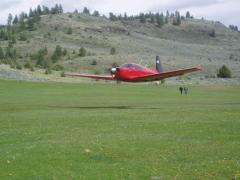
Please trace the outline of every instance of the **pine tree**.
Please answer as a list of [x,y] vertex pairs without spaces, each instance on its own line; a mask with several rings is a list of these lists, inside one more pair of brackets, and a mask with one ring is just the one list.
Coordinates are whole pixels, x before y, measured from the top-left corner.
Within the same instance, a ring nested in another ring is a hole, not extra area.
[[67,54],[68,53],[66,48],[65,47],[62,53],[63,56],[66,56]]
[[125,11],[124,16],[124,20],[127,21],[128,19],[127,13]]
[[50,11],[48,7],[44,6],[42,6],[43,11],[42,9],[44,15],[50,14]]
[[55,6],[55,14],[59,14],[59,5],[57,3]]
[[72,28],[70,26],[67,31],[67,34],[71,35],[72,33]]
[[146,23],[146,18],[144,14],[145,13],[140,13],[139,17],[140,19],[141,24],[142,23]]
[[44,66],[44,54],[42,50],[43,49],[40,49],[37,54],[37,60],[36,64],[42,67]]
[[118,16],[118,20],[120,20],[120,22],[123,18],[121,14]]
[[109,14],[109,19],[112,21],[116,21],[117,19],[117,18],[111,11]]
[[28,14],[23,12],[23,14],[24,18],[28,18]]
[[100,16],[99,12],[95,10],[93,14],[93,16],[99,17]]
[[112,55],[116,54],[116,50],[113,46],[110,51],[111,56]]
[[19,27],[20,30],[24,30],[26,27],[26,25],[24,21],[19,21],[20,26]]
[[5,57],[5,58],[9,59],[11,56],[12,58],[11,47],[8,46],[6,50]]
[[59,12],[61,15],[64,11],[63,8],[61,4],[59,4]]
[[42,15],[42,10],[40,5],[38,5],[37,8],[37,13],[38,15]]
[[165,19],[165,24],[168,24],[169,20],[169,17],[166,16]]
[[27,25],[28,25],[28,29],[29,31],[33,31],[34,29],[34,19],[32,18],[28,18]]
[[6,38],[5,31],[2,29],[1,28],[0,35],[0,40],[6,40]]
[[229,68],[225,65],[223,65],[218,71],[217,77],[222,78],[231,78],[231,72]]
[[11,13],[8,15],[7,24],[9,26],[11,26],[13,17]]
[[177,10],[176,15],[177,21],[177,25],[181,25],[181,16],[179,12]]
[[59,14],[63,12],[62,6],[57,4],[56,3],[55,7],[51,8],[50,14],[51,13],[52,14]]
[[16,14],[15,17],[13,21],[13,24],[17,24],[18,22],[18,16]]
[[19,40],[22,41],[26,41],[27,39],[26,35],[24,33],[20,33],[19,36]]
[[29,13],[29,17],[33,17],[34,15],[32,8],[30,8]]
[[87,53],[85,48],[83,47],[82,46],[79,50],[79,56],[81,57],[85,57]]
[[74,11],[74,14],[78,14],[78,10],[76,8]]
[[173,25],[181,25],[181,17],[179,12],[177,10],[175,13],[175,16],[173,20]]
[[164,17],[162,12],[160,16],[158,13],[157,19],[157,23],[158,27],[162,27],[164,24]]
[[63,56],[62,55],[62,49],[60,45],[57,45],[55,51],[56,55],[59,57]]
[[209,34],[209,36],[215,38],[216,36],[215,28],[214,30],[213,28]]
[[48,54],[48,50],[47,47],[44,47],[42,50],[43,54],[46,55]]
[[15,50],[12,46],[8,46],[6,50],[5,57],[5,58],[15,60],[16,58],[16,53],[17,55],[16,48]]
[[86,7],[84,7],[83,12],[85,14],[89,15],[90,13],[89,9]]
[[155,18],[153,14],[152,14],[150,18],[150,23],[155,23]]
[[61,46],[57,45],[53,54],[51,58],[53,63],[56,63],[62,55],[62,50]]
[[19,24],[20,24],[19,28],[20,30],[24,30],[26,27],[25,20],[24,22],[25,17],[23,16],[25,16],[23,12],[19,15]]
[[166,18],[169,18],[170,16],[168,9],[166,13]]
[[14,45],[16,42],[16,38],[14,34],[12,34],[11,37],[11,41]]

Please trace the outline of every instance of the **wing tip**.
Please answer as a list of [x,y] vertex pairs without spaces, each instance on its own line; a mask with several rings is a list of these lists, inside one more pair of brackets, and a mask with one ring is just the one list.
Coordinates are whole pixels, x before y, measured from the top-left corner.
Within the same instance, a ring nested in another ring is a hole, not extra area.
[[198,65],[197,68],[198,71],[203,71],[203,67],[200,65]]

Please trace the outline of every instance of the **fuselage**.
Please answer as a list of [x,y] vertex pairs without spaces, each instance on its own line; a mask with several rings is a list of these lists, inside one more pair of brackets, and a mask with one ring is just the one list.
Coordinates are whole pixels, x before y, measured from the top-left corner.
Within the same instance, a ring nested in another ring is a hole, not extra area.
[[129,82],[137,82],[139,81],[135,79],[142,76],[151,75],[159,74],[159,72],[155,70],[149,69],[137,64],[132,63],[130,64],[124,64],[116,69],[116,71],[114,75],[117,80]]

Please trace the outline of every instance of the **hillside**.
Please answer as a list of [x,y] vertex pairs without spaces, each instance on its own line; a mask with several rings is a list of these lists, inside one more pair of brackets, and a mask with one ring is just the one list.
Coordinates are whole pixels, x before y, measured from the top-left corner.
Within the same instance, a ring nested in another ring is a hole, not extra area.
[[[203,20],[189,19],[184,20],[180,26],[175,26],[170,23],[160,28],[154,24],[148,23],[141,23],[138,21],[111,21],[107,18],[75,13],[63,13],[65,14],[47,15],[42,15],[40,20],[36,25],[33,31],[24,30],[23,32],[27,37],[26,41],[18,41],[14,45],[17,51],[17,60],[20,65],[23,65],[30,60],[33,65],[37,62],[30,58],[42,48],[47,47],[48,53],[46,58],[50,58],[56,46],[59,45],[67,50],[67,55],[61,58],[54,64],[50,63],[53,68],[55,64],[59,64],[64,67],[64,71],[70,71],[96,73],[108,73],[107,69],[114,63],[119,65],[126,62],[136,62],[150,67],[154,67],[154,60],[156,55],[160,55],[165,70],[170,69],[196,65],[200,64],[204,67],[204,73],[189,75],[194,78],[209,79],[209,77],[215,77],[218,68],[225,64],[232,70],[233,77],[237,82],[240,77],[240,33],[232,31],[221,23]],[[86,48],[88,56],[83,57],[77,56],[81,47]],[[0,41],[1,47],[6,48],[9,43],[6,41]],[[113,47],[117,50],[115,55],[110,55],[110,49]],[[211,38],[210,34],[215,29],[216,36]],[[72,33],[68,33],[69,28],[71,28]]]

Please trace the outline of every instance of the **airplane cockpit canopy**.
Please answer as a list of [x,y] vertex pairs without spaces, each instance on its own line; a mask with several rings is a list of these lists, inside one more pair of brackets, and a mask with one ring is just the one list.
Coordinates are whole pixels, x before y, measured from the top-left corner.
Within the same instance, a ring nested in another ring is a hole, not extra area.
[[144,69],[144,67],[140,65],[131,63],[127,63],[129,64],[124,64],[119,67],[121,68],[125,68],[132,69],[136,69],[140,70]]

